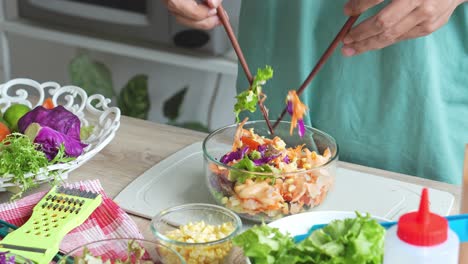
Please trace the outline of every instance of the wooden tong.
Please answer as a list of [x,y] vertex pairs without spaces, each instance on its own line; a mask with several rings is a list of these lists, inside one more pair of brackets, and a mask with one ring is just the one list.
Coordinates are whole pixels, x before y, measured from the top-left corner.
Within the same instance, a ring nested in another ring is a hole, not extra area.
[[[355,16],[352,16],[348,19],[332,42],[321,57],[311,72],[303,83],[297,91],[297,94],[300,95],[310,83],[328,59],[333,53],[336,48],[350,30],[359,17],[359,15]],[[275,129],[277,126],[284,117],[287,111],[287,107],[285,107],[277,120],[273,126]]]
[[[315,76],[325,63],[348,32],[359,17],[359,16],[351,16],[346,22],[335,38],[321,57],[313,69],[304,82],[297,91],[297,94],[300,95],[310,83]],[[217,14],[220,20],[224,27],[234,49],[239,61],[250,84],[252,85],[253,77],[244,56],[237,39],[234,33],[231,25],[226,15],[224,8],[220,5],[217,9]],[[285,107],[280,116],[272,127],[268,117],[268,113],[263,104],[259,102],[259,106],[261,110],[268,127],[272,136],[274,133],[274,129],[279,123],[287,112],[287,108]]]
[[[233,47],[250,85],[252,85],[253,77],[251,73],[242,51],[233,30],[225,11],[221,4],[217,9],[217,14],[220,20],[224,27]],[[273,128],[269,120],[268,116],[268,112],[263,104],[259,100],[258,104],[266,122],[272,136],[274,133]]]

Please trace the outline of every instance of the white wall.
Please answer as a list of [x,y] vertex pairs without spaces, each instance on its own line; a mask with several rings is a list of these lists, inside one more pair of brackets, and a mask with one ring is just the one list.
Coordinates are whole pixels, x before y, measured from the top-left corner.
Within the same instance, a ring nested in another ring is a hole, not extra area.
[[[117,93],[134,74],[142,73],[149,75],[149,84],[150,96],[152,104],[149,119],[155,122],[167,122],[162,114],[162,102],[184,86],[190,86],[183,106],[180,121],[198,121],[207,124],[207,118],[208,106],[215,87],[216,74],[200,71],[155,63],[109,54],[91,51],[92,57],[103,62],[112,70],[114,86]],[[70,84],[67,67],[69,62],[77,53],[78,48],[9,34],[9,40],[11,51],[12,77],[28,77],[41,82],[46,81],[54,81],[64,84]],[[235,89],[235,76],[223,76],[215,107],[210,129],[214,129],[233,122],[234,118],[232,111],[234,103]]]

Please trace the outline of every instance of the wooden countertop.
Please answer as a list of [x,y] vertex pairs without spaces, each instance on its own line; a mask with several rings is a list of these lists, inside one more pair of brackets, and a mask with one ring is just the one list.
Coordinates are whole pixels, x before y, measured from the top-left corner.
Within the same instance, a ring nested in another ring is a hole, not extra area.
[[[201,133],[126,117],[122,117],[121,125],[113,141],[92,159],[81,167],[70,173],[69,181],[74,181],[90,179],[99,179],[105,191],[110,197],[114,197],[136,178],[148,169],[161,160],[180,149],[192,143],[203,140],[206,134]],[[417,184],[449,192],[455,196],[455,202],[452,214],[458,213],[459,209],[461,193],[461,187],[444,183],[438,182],[370,168],[342,162],[340,165],[362,171],[375,173],[382,176],[405,182]],[[142,232],[147,239],[153,239],[149,226],[149,221],[136,216],[132,216]],[[6,194],[0,194],[0,200],[6,201]],[[47,188],[46,185],[39,189]]]
[[[114,197],[136,178],[155,164],[166,157],[192,143],[203,140],[206,134],[174,127],[126,117],[122,117],[121,127],[119,129],[114,140],[96,156],[81,167],[71,173],[70,180],[73,181],[99,178],[105,191],[110,197]],[[371,168],[347,163],[341,162],[340,166],[351,167],[354,169],[366,172],[370,172],[390,178],[405,182],[417,184],[449,192],[455,196],[455,203],[452,211],[452,215],[458,213],[460,203],[461,187],[453,185]],[[132,216],[147,239],[152,239],[153,237],[149,229],[149,221],[140,217]]]

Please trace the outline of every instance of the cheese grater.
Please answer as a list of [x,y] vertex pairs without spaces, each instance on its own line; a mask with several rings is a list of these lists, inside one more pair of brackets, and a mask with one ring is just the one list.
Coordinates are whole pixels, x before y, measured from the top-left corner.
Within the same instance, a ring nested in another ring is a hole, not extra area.
[[59,250],[59,245],[64,236],[73,229],[82,224],[101,203],[102,199],[101,195],[91,192],[62,187],[53,187],[39,202],[34,208],[31,217],[23,226],[7,235],[0,243],[0,248],[4,248],[13,253],[16,253],[30,259],[38,264],[48,264]]

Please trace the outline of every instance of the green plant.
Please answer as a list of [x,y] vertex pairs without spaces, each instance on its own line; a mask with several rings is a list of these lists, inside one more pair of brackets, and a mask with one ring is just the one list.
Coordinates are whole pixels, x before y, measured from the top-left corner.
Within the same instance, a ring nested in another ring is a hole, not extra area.
[[171,125],[184,128],[195,130],[203,132],[209,132],[208,128],[202,124],[198,122],[177,122],[178,117],[179,118],[181,110],[181,107],[185,98],[185,96],[188,90],[188,87],[184,87],[169,98],[164,102],[163,109],[163,113],[165,117],[169,120],[168,124]]
[[[146,120],[151,106],[148,91],[148,75],[139,74],[131,78],[121,90],[119,94],[115,94],[114,86],[112,82],[112,75],[108,67],[101,62],[93,60],[88,54],[82,53],[73,58],[69,65],[69,73],[72,84],[84,88],[88,94],[101,94],[108,98],[116,98],[117,104],[123,115],[129,116]],[[208,128],[199,122],[177,122],[188,87],[185,87],[179,91],[164,102],[163,109],[164,116],[169,120],[168,124],[189,129],[208,132]]]

